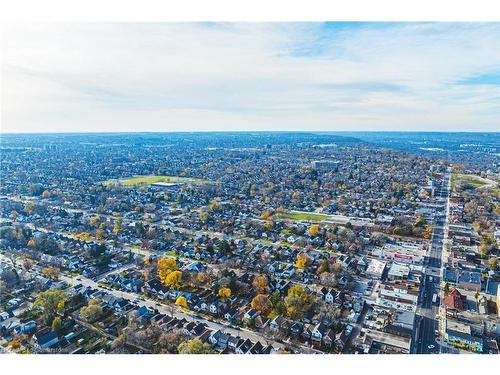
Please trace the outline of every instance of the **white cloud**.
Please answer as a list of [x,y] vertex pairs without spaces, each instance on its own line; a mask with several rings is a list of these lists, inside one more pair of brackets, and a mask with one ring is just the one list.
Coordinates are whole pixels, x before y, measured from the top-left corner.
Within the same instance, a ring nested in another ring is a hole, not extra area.
[[9,132],[71,131],[266,130],[500,130],[499,84],[465,84],[460,82],[481,75],[500,74],[500,24],[445,24],[437,23],[339,25],[305,24],[185,24],[36,24],[10,28],[3,34],[2,131]]

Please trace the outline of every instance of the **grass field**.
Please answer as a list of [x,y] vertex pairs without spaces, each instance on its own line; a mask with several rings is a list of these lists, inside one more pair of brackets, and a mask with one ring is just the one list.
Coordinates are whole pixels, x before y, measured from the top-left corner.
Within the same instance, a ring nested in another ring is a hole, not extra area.
[[451,188],[454,190],[459,182],[463,182],[466,183],[475,189],[485,185],[487,185],[488,182],[481,177],[480,176],[464,174],[453,174],[451,180]]
[[151,175],[147,176],[136,176],[129,178],[117,180],[109,180],[105,183],[108,184],[117,183],[127,187],[133,187],[146,185],[150,185],[156,183],[181,183],[193,185],[197,185],[206,184],[207,180],[196,178],[187,177],[171,176],[162,176]]
[[319,222],[328,218],[329,215],[324,214],[307,212],[295,211],[287,211],[282,213],[279,213],[275,216],[279,219],[299,221]]
[[492,194],[495,194],[497,198],[500,198],[500,188],[496,187],[497,188],[493,188],[490,190],[494,193]]

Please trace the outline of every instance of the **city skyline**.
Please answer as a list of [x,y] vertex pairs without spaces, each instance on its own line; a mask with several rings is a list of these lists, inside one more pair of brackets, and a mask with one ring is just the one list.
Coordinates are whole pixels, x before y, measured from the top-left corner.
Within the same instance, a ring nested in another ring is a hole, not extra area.
[[2,132],[74,132],[259,131],[463,131],[482,132],[499,130],[500,48],[498,23],[171,23],[149,24],[34,24],[7,28],[4,33],[2,99]]

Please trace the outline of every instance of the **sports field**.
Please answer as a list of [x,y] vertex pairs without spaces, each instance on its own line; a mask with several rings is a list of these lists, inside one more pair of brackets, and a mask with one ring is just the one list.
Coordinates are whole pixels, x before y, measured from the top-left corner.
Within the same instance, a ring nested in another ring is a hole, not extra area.
[[155,183],[179,183],[193,185],[198,185],[205,184],[209,181],[202,179],[189,177],[169,176],[164,176],[151,175],[147,176],[135,176],[128,178],[116,180],[108,180],[105,184],[119,184],[128,187],[134,187],[154,184]]

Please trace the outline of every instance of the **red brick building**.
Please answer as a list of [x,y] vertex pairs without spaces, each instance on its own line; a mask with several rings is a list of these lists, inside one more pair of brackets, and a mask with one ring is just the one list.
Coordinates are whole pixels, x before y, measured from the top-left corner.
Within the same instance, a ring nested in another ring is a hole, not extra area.
[[452,309],[461,310],[459,311],[465,310],[466,306],[466,296],[462,295],[457,291],[459,290],[453,289],[446,295],[444,299],[445,305],[447,308]]

